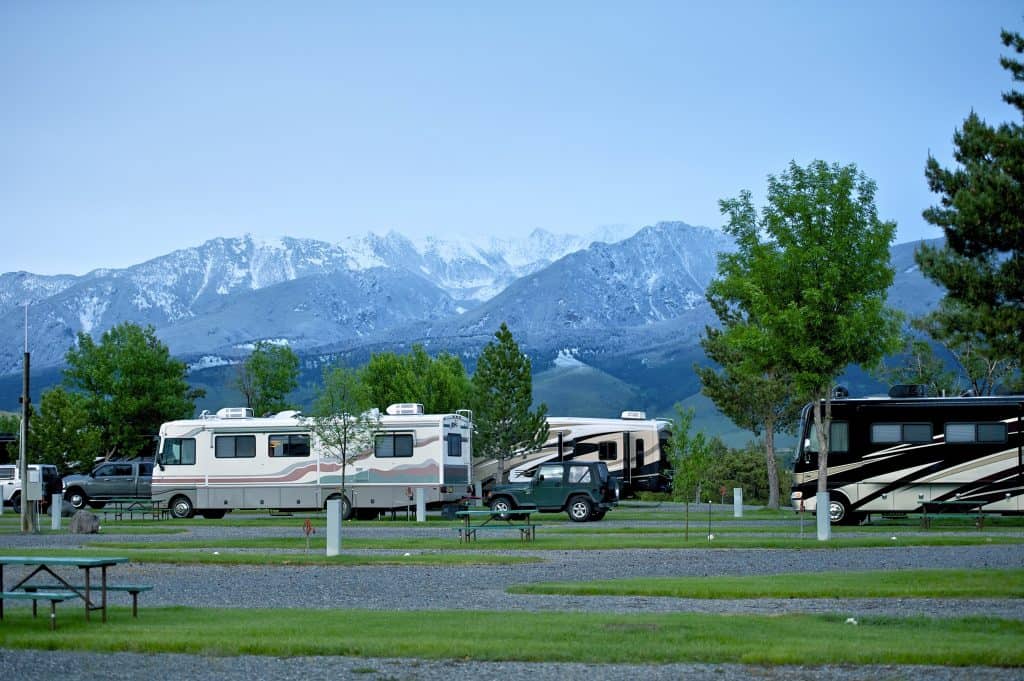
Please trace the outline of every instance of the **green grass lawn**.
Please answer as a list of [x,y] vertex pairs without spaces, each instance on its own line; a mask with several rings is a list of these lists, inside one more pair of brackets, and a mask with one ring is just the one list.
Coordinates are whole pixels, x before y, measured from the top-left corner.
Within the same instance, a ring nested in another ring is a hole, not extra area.
[[511,593],[577,595],[652,596],[704,599],[787,598],[1024,598],[1024,570],[979,570],[926,569],[912,570],[784,574],[765,576],[734,576],[643,578],[592,581],[584,583],[538,583],[512,586],[507,590]]
[[952,666],[1024,666],[1024,623],[986,618],[940,619],[862,618],[854,625],[843,615],[728,616],[679,613],[629,615],[588,613],[451,611],[390,612],[362,610],[143,608],[135,621],[126,608],[113,608],[108,623],[85,622],[80,610],[66,604],[60,609],[58,631],[50,632],[47,618],[32,619],[28,608],[8,608],[0,630],[0,647],[106,651],[163,652],[226,656],[248,654],[282,656],[332,655],[442,659],[651,664],[684,662],[763,664],[920,664]]

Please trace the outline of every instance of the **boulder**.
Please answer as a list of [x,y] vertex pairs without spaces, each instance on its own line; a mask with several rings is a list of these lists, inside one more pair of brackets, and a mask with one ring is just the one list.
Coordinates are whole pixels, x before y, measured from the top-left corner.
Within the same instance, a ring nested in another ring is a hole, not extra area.
[[98,516],[86,510],[79,510],[72,516],[70,524],[69,531],[74,534],[93,534],[99,532],[100,524]]

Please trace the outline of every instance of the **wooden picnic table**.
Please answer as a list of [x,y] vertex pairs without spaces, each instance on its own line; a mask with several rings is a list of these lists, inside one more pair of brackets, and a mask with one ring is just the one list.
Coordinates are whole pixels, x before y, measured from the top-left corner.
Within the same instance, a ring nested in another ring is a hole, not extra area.
[[[81,598],[84,602],[86,619],[90,620],[90,611],[97,610],[102,611],[102,621],[106,622],[108,589],[107,572],[109,567],[128,562],[129,558],[115,557],[22,556],[0,556],[0,620],[3,619],[3,600],[32,598],[34,615],[36,600],[51,600],[51,627],[55,626],[55,603],[70,598]],[[36,566],[33,570],[8,590],[4,584],[4,569],[6,565]],[[74,585],[54,570],[59,568],[78,568],[84,578],[84,585]],[[40,588],[33,587],[33,580],[40,576],[53,578],[57,582]],[[92,571],[99,568],[99,584],[95,583]]]
[[[454,515],[463,520],[463,527],[459,528],[460,543],[474,541],[479,530],[496,530],[519,529],[521,540],[526,541],[535,540],[537,524],[531,522],[531,515],[539,510],[534,507],[529,508],[517,508],[510,511],[500,511],[488,509],[459,510]],[[474,523],[474,519],[481,522]]]

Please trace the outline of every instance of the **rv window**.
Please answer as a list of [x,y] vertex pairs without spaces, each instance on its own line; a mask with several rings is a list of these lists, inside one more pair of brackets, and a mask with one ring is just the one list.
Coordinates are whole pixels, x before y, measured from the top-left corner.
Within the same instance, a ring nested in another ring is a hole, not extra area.
[[945,429],[946,443],[998,443],[1005,442],[1007,434],[1006,424],[1002,423],[947,423]]
[[918,442],[929,442],[932,438],[932,425],[927,423],[915,424],[883,423],[876,423],[871,425],[871,442],[876,444],[883,443]]
[[254,458],[256,449],[254,435],[241,435],[237,436],[217,436],[215,439],[215,458]]
[[387,434],[385,435],[378,435],[375,439],[375,457],[380,458],[388,458],[413,457],[413,436],[410,434]]
[[617,443],[613,442],[601,442],[599,445],[599,460],[604,461],[617,460]]
[[[849,449],[849,429],[848,422],[842,421],[832,421],[830,429],[830,434],[829,449],[830,453],[846,453]],[[810,446],[805,448],[806,452],[818,453],[818,444],[815,425],[812,423],[810,427],[808,438]]]
[[268,454],[272,457],[308,457],[310,453],[309,435],[303,434],[283,434],[281,435],[270,435],[268,438]]
[[451,433],[447,435],[448,453],[448,457],[462,457],[462,435],[455,433]]
[[163,449],[160,458],[160,463],[164,465],[194,465],[196,457],[195,444],[195,440],[191,438],[184,439],[174,438],[168,438],[164,440]]

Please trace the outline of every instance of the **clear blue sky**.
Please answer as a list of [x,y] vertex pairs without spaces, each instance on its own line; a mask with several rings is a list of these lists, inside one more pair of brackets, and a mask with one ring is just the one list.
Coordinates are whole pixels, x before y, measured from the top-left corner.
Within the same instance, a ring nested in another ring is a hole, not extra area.
[[920,215],[933,202],[922,173],[929,151],[947,163],[952,157],[952,134],[972,108],[992,123],[1011,120],[1015,112],[999,100],[1012,81],[999,64],[1001,27],[1024,32],[1024,5],[998,1],[720,2],[444,2],[335,2],[7,0],[0,5],[0,215],[4,259],[0,271],[83,273],[95,267],[122,267],[218,236],[252,233],[338,240],[346,234],[394,229],[409,235],[522,234],[536,228],[575,233],[614,223],[638,227],[667,219],[718,227],[718,201],[749,188],[760,203],[767,177],[793,160],[855,163],[877,182],[879,215],[899,222],[898,242],[940,235]]

